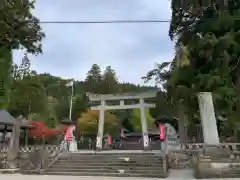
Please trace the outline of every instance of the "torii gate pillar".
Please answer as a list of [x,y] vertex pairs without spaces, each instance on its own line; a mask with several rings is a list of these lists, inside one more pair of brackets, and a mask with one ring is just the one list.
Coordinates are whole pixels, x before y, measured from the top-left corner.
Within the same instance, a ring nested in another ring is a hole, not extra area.
[[98,130],[97,139],[96,148],[98,149],[102,149],[103,143],[104,127],[104,122],[105,106],[105,100],[101,100],[101,103],[99,111],[100,111],[99,113],[99,117]]
[[143,137],[143,141],[144,149],[148,149],[149,147],[149,142],[148,129],[146,119],[145,110],[144,103],[144,99],[141,98],[140,101],[140,105],[141,121],[142,129]]

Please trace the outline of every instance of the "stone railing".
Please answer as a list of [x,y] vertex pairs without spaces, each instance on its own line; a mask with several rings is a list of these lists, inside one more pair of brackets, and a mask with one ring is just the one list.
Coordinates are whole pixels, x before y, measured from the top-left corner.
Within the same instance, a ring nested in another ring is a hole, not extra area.
[[183,150],[173,150],[169,151],[167,157],[168,157],[169,167],[172,169],[180,169],[189,168],[193,166],[196,163],[198,155],[198,152],[194,151],[195,150],[191,151],[190,150],[186,151],[182,149]]
[[[177,169],[193,167],[198,161],[199,158],[202,157],[206,149],[209,145],[207,145],[203,143],[191,143],[187,144],[181,144],[175,149],[171,149],[168,153],[169,164],[170,168]],[[226,151],[223,153],[227,158],[234,157],[239,158],[240,154],[240,143],[221,143],[215,147],[219,149],[219,151]]]
[[[182,148],[187,149],[201,149],[205,147],[209,146],[209,145],[202,143],[190,143],[186,144],[180,144],[181,150]],[[228,148],[234,151],[240,151],[240,143],[218,143],[220,144],[215,146],[217,147],[222,148]]]
[[[50,164],[54,159],[61,151],[61,150],[60,146],[50,145],[42,145],[37,146],[28,146],[20,147],[18,153],[19,154],[17,159],[16,160],[17,165],[20,169],[21,172],[25,172],[38,171],[48,166],[49,162]],[[2,169],[8,169],[7,163],[7,156],[8,148],[2,148],[0,151],[1,158],[1,162],[0,164]]]
[[22,166],[21,170],[26,173],[29,172],[34,172],[38,173],[43,169],[47,168],[50,163],[61,153],[61,149],[60,146],[47,145],[45,146],[32,146],[24,147],[20,148],[19,152],[23,155],[25,154],[26,155],[25,157],[27,160],[25,164],[22,164]]
[[58,145],[41,145],[37,146],[30,146],[20,147],[19,150],[20,153],[27,153],[32,152],[37,149],[41,149],[45,150],[51,154],[57,151],[60,151],[61,149],[62,148]]

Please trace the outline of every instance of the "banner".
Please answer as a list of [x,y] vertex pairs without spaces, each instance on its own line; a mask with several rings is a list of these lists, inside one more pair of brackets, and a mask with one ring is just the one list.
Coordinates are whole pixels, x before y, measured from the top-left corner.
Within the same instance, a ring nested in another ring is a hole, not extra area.
[[162,142],[165,138],[165,125],[164,124],[160,122],[159,125],[160,139]]

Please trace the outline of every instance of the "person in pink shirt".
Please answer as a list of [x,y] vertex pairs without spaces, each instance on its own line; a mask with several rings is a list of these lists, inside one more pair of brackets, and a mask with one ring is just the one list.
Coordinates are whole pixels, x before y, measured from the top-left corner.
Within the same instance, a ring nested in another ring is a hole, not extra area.
[[64,140],[67,144],[67,151],[69,151],[69,147],[71,138],[70,132],[71,128],[71,126],[68,126],[66,129],[65,135],[64,136]]

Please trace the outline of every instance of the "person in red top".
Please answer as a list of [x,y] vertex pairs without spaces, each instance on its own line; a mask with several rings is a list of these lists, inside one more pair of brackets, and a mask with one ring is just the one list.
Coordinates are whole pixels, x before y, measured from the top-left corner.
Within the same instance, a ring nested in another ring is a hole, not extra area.
[[67,151],[69,151],[70,139],[71,141],[70,132],[71,126],[68,126],[65,131],[64,140],[66,143],[67,147]]

